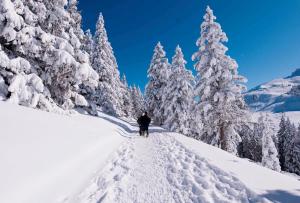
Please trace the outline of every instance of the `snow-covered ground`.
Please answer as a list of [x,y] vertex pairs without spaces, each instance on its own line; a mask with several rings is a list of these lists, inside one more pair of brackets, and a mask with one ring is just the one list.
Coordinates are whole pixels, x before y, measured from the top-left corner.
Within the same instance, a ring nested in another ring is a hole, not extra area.
[[152,127],[149,138],[137,137],[137,128],[129,123],[100,113],[100,118],[81,115],[62,116],[0,102],[0,121],[1,125],[0,138],[0,202],[44,203],[109,202],[228,202],[300,202],[300,178],[272,171],[248,160],[238,158],[219,149],[187,137],[174,133],[169,133],[158,127]]
[[47,202],[58,202],[62,200],[67,196],[72,196],[82,189],[93,176],[103,165],[105,161],[120,145],[125,139],[126,134],[121,127],[115,125],[103,119],[81,115],[63,116],[4,103],[0,103],[0,189],[0,203]]
[[183,136],[179,136],[175,137],[182,143],[201,156],[208,160],[208,162],[225,171],[231,175],[237,178],[242,182],[250,189],[254,192],[261,197],[267,198],[273,202],[291,202],[295,203],[300,202],[300,176],[291,176],[268,169],[246,159],[242,159],[234,156],[217,148],[212,147],[206,144],[199,142],[194,142],[189,138]]

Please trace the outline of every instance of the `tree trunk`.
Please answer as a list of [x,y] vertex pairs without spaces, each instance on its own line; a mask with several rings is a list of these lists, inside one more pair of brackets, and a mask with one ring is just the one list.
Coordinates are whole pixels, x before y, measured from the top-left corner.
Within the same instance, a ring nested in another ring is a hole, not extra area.
[[221,124],[220,131],[220,139],[221,149],[225,150],[226,152],[227,150],[227,145],[225,135],[224,128],[224,124]]

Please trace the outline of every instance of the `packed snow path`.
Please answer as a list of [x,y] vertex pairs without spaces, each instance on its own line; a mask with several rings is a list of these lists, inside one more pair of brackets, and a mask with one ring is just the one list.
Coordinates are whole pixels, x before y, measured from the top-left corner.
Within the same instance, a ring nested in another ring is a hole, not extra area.
[[222,171],[211,165],[205,160],[183,146],[170,135],[166,133],[153,133],[148,138],[138,137],[133,137],[123,144],[110,161],[93,181],[89,187],[72,202],[96,203],[103,202],[146,203],[150,202],[157,203],[162,202],[166,203],[179,202],[252,202],[254,195],[236,178]]

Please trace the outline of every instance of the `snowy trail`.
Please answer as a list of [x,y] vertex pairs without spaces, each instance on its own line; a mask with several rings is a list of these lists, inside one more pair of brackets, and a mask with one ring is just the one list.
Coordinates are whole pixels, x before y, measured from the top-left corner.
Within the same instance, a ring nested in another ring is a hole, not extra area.
[[179,202],[250,202],[262,202],[251,192],[236,178],[211,165],[205,160],[183,146],[182,144],[166,133],[152,133],[149,138],[135,137],[127,140],[116,153],[101,172],[93,179],[91,183],[79,196],[72,200],[72,202],[89,203],[110,202],[131,203],[155,203],[162,202],[166,203]]
[[[7,203],[82,203],[105,202],[115,203],[122,202],[131,203],[206,202],[268,202],[259,198],[267,198],[272,202],[300,203],[300,177],[295,175],[276,172],[245,159],[241,159],[220,149],[177,133],[167,132],[159,127],[151,126],[151,133],[149,138],[136,136],[138,130],[134,121],[121,120],[104,114],[99,114],[99,118],[81,115],[63,116],[0,102],[0,120],[2,124],[0,135],[0,161],[1,165],[0,174],[0,202]],[[33,130],[32,123],[39,123]]]

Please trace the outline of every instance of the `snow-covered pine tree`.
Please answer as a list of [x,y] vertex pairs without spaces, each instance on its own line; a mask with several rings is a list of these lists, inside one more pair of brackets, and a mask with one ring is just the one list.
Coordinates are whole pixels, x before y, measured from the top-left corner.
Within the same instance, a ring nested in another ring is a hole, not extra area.
[[295,125],[291,123],[291,121],[287,118],[286,120],[282,115],[281,121],[279,126],[279,130],[277,134],[278,138],[278,145],[281,169],[290,172],[300,174],[300,164],[299,166],[300,160],[300,145],[299,127],[297,132]]
[[242,93],[246,88],[243,84],[247,80],[238,74],[237,70],[238,66],[235,60],[226,55],[227,47],[225,47],[223,43],[228,41],[226,34],[223,32],[219,23],[215,22],[216,17],[214,15],[212,10],[208,6],[204,17],[204,21],[201,25],[201,37],[198,39],[196,45],[200,48],[197,52],[193,54],[192,60],[196,61],[195,68],[197,72],[197,76],[195,92],[196,96],[199,96],[199,101],[196,107],[198,112],[202,118],[203,126],[201,139],[205,142],[220,147],[225,150],[235,154],[237,151],[237,146],[240,141],[240,137],[237,132],[237,130],[246,119],[247,112]]
[[[95,108],[94,110],[95,105],[91,102],[92,98],[95,93],[95,87],[89,85],[83,84],[81,84],[80,87],[80,94],[81,94],[86,98],[90,105],[87,109],[90,113],[91,114],[96,115],[97,113]],[[89,29],[84,33],[83,37],[82,48],[89,56],[89,62],[92,63],[93,58],[92,56],[93,52],[94,40],[92,35]]]
[[31,66],[29,62],[25,59],[20,57],[11,58],[9,57],[13,57],[9,54],[10,50],[6,50],[6,48],[2,49],[2,45],[0,45],[0,100],[6,100],[13,103],[24,105],[24,106],[35,107],[37,106],[39,101],[42,96],[44,90],[44,86],[42,81],[35,73],[31,73]]
[[271,122],[268,118],[267,116],[261,116],[259,119],[258,123],[262,126],[262,159],[261,161],[263,166],[264,166],[271,169],[276,171],[280,171],[280,165],[278,157],[278,153],[273,140],[272,138],[273,130],[271,129],[270,122]]
[[94,43],[93,37],[90,30],[89,29],[87,30],[86,31],[84,35],[83,46],[83,50],[87,52],[90,56],[90,60],[92,63],[92,55]]
[[242,143],[241,156],[242,157],[250,159],[256,162],[261,162],[262,160],[262,142],[263,126],[259,123],[255,123],[252,125],[244,125],[240,133],[242,137]]
[[[24,1],[26,4],[37,17],[32,23],[37,27],[35,41],[26,43],[35,51],[35,55],[26,55],[33,58],[30,62],[35,64],[37,71],[50,91],[52,97],[56,102],[58,104],[66,109],[72,108],[74,105],[85,105],[87,104],[84,98],[78,92],[78,85],[85,82],[87,85],[94,86],[97,84],[97,73],[89,66],[88,55],[80,51],[81,44],[70,25],[70,15],[65,8],[67,1],[62,0],[39,1],[27,0],[29,1]],[[36,47],[32,48],[33,43]]]
[[[19,75],[14,80],[14,87],[9,88],[12,92],[7,95],[17,103],[31,106],[51,111],[57,109],[52,101],[51,97],[60,105],[67,108],[73,106],[73,102],[77,105],[86,105],[85,99],[77,93],[78,84],[85,82],[94,86],[97,82],[97,74],[87,63],[87,55],[79,51],[80,44],[74,35],[69,24],[70,17],[68,13],[65,9],[66,1],[42,1],[24,0],[14,1],[6,0],[1,2],[1,33],[1,49],[9,59],[15,59],[10,64],[15,63],[13,73],[6,74],[4,81],[7,87],[11,83],[14,75]],[[5,62],[6,69],[5,72],[8,70],[10,65]]]
[[284,146],[284,169],[289,172],[296,173],[297,173],[297,168],[299,168],[297,161],[296,157],[297,153],[295,153],[296,149],[295,143],[296,139],[297,131],[295,125],[287,118],[285,126],[286,126],[286,133],[284,137],[283,148]]
[[136,92],[137,97],[135,98],[137,98],[137,102],[139,105],[138,112],[144,112],[146,110],[145,105],[145,101],[144,96],[139,86],[137,86],[137,94]]
[[78,0],[68,0],[68,3],[67,10],[70,15],[70,24],[73,29],[74,34],[75,34],[82,44],[83,47],[84,39],[84,33],[82,29],[81,28],[82,18],[81,14],[78,10]]
[[149,81],[147,85],[146,86],[146,93],[145,95],[147,108],[150,116],[153,118],[153,123],[157,124],[158,125],[162,125],[165,119],[164,116],[164,110],[162,107],[163,102],[162,99],[163,94],[166,87],[169,74],[170,70],[170,64],[168,63],[168,59],[166,58],[166,54],[160,42],[159,41],[154,50],[154,52],[149,69],[148,70],[148,77]]
[[294,172],[299,175],[300,175],[300,124],[299,124],[296,137],[294,143],[294,157],[295,167]]
[[120,75],[115,57],[110,43],[108,40],[107,34],[105,28],[104,21],[102,13],[100,13],[97,23],[96,28],[94,49],[93,54],[92,66],[97,72],[99,76],[99,84],[93,97],[92,101],[98,106],[106,113],[116,116],[123,116],[122,103],[123,97],[121,89],[122,84],[120,79]]
[[285,151],[284,147],[287,135],[286,121],[283,115],[282,116],[279,125],[279,130],[277,134],[278,142],[278,149],[280,165],[282,170],[286,170],[285,167]]
[[190,124],[188,136],[192,137],[198,140],[201,140],[202,131],[203,127],[202,119],[200,115],[197,112],[198,109],[196,107],[196,100],[193,100],[193,104],[191,105],[190,120],[189,122]]
[[66,9],[67,1],[63,0],[52,0],[44,2],[47,9],[47,16],[42,25],[46,32],[55,36],[46,46],[46,53],[44,57],[46,65],[45,69],[46,71],[45,80],[48,87],[54,100],[65,109],[69,109],[75,106],[86,106],[88,104],[84,97],[78,93],[79,91],[79,85],[83,83],[92,87],[96,87],[98,77],[97,73],[93,70],[89,64],[89,55],[81,50],[81,44],[80,40],[76,34],[76,29],[81,26],[79,25],[72,27],[71,20],[73,24],[76,22],[71,19],[70,14]]
[[[300,124],[298,124],[297,132],[296,137],[297,138],[296,141],[300,141]],[[299,143],[300,145],[300,142],[296,142]]]
[[171,71],[168,80],[167,85],[164,92],[165,92],[162,98],[163,103],[161,108],[164,109],[164,116],[166,119],[163,124],[170,130],[188,135],[190,126],[191,114],[191,109],[193,102],[193,86],[194,78],[191,72],[185,68],[186,62],[184,59],[184,56],[181,49],[178,44],[175,51],[175,54],[172,59]]
[[40,44],[37,40],[38,35],[43,32],[35,26],[38,16],[33,13],[28,6],[26,1],[20,1],[2,0],[0,3],[0,99],[27,106],[36,107],[42,103],[47,103],[48,107],[50,105],[44,95],[46,90],[41,79],[37,74],[36,69],[29,63],[32,62],[30,57],[36,55],[40,50]]
[[131,94],[128,85],[127,80],[125,74],[124,73],[121,80],[122,84],[122,87],[121,85],[122,91],[122,96],[123,94],[122,102],[123,100],[122,107],[123,111],[125,116],[130,117],[132,117],[133,112],[132,105]]
[[132,107],[133,117],[136,118],[140,117],[145,109],[145,104],[144,100],[143,95],[139,87],[136,87],[134,84],[134,86],[130,88],[131,97],[132,103]]

